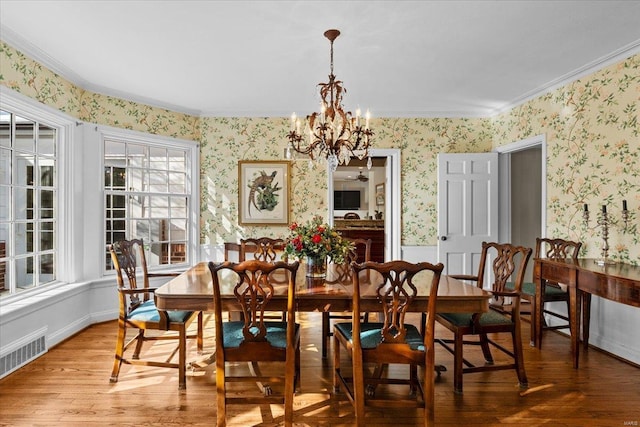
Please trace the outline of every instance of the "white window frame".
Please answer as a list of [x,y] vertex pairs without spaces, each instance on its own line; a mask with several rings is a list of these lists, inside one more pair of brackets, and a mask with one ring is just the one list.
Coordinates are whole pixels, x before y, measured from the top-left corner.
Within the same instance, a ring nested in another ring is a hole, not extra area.
[[6,304],[32,296],[68,282],[71,278],[72,273],[71,264],[73,257],[72,249],[70,244],[75,233],[72,227],[73,221],[71,208],[73,201],[72,181],[71,177],[74,171],[71,158],[74,148],[74,129],[77,124],[74,119],[54,109],[4,87],[0,85],[0,108],[13,114],[42,123],[56,130],[57,135],[56,172],[56,197],[54,201],[57,210],[55,214],[55,224],[54,259],[56,275],[56,280],[42,285],[37,285],[29,289],[2,297],[2,304]]
[[[199,146],[197,142],[143,133],[135,131],[113,128],[105,126],[98,126],[94,128],[99,133],[101,165],[100,171],[100,187],[102,212],[101,239],[101,250],[100,259],[104,259],[106,244],[106,213],[104,179],[105,162],[104,157],[104,140],[114,140],[154,147],[185,150],[188,158],[187,181],[188,179],[189,204],[187,217],[187,262],[183,264],[176,264],[156,266],[150,266],[150,270],[155,270],[159,271],[187,267],[198,262],[199,246],[200,177],[199,170]],[[101,262],[102,275],[114,275],[114,270],[107,270],[105,262]]]

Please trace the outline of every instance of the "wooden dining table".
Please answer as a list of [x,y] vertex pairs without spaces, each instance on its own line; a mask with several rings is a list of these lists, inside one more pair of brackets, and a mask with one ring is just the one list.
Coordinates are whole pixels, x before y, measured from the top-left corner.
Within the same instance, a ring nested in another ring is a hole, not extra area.
[[[296,310],[300,312],[351,311],[353,290],[352,279],[349,272],[342,267],[332,264],[328,265],[326,278],[315,279],[307,278],[305,264],[301,264],[296,277]],[[155,290],[155,302],[158,309],[167,310],[213,311],[213,287],[211,274],[207,262],[200,262]],[[443,274],[439,283],[437,307],[437,312],[485,312],[489,310],[489,300],[491,293]],[[375,292],[379,277],[373,272],[369,272],[369,276],[360,278],[361,286],[361,311],[378,312],[380,307]],[[225,310],[232,311],[240,310],[233,292],[234,281],[231,274],[222,278],[221,285],[222,300]],[[418,312],[424,311],[429,292],[429,280],[421,281],[418,276],[415,281],[419,296],[408,310]],[[276,281],[274,295],[269,309],[278,310],[286,310],[286,281]]]
[[[327,265],[327,277],[319,279],[306,277],[306,265],[302,262],[296,276],[296,312],[352,311],[353,287],[350,267],[332,264]],[[213,311],[213,280],[207,262],[200,262],[154,291],[155,302],[158,309],[167,310]],[[439,284],[436,308],[437,312],[488,312],[491,293],[442,274]],[[360,276],[361,302],[361,310],[372,313],[379,311],[380,305],[376,296],[376,287],[382,277],[371,271]],[[223,311],[238,313],[241,309],[233,292],[236,277],[227,270],[220,278]],[[414,283],[418,288],[418,296],[408,310],[414,312],[423,312],[427,306],[431,278],[416,276]],[[285,311],[287,302],[287,282],[283,276],[273,281],[274,293],[268,308],[274,311]],[[214,354],[202,360],[188,363],[191,370],[203,369],[214,361]],[[436,372],[447,371],[444,366],[436,365]]]

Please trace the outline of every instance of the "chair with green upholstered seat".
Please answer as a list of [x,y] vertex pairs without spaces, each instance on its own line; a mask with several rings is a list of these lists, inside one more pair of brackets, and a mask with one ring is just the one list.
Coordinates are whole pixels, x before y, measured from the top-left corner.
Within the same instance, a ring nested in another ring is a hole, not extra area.
[[[536,312],[536,288],[535,283],[528,282],[523,284],[521,297],[531,303],[531,345],[541,348],[542,342],[542,330],[549,329],[565,329],[570,327],[568,315],[564,315],[544,308],[545,304],[549,302],[565,302],[567,306],[567,314],[570,310],[569,305],[569,295],[565,286],[552,282],[547,281],[543,284],[542,299],[542,306],[540,310],[540,318],[537,323],[534,317]],[[535,258],[559,259],[562,260],[569,259],[576,261],[583,243],[577,242],[562,239],[536,238]],[[565,322],[555,325],[549,325],[545,320],[545,315],[552,316],[563,320]],[[589,300],[584,304],[588,305],[590,301],[590,294],[585,294]],[[537,331],[536,324],[542,325],[541,330]],[[588,310],[585,310],[586,319],[588,319]]]
[[[153,299],[154,288],[150,286],[149,279],[156,277],[166,277],[177,276],[179,273],[148,273],[144,244],[140,238],[115,242],[109,248],[114,268],[117,274],[119,304],[118,335],[114,362],[110,382],[117,382],[120,369],[122,364],[154,366],[176,368],[179,373],[179,389],[186,389],[186,338],[197,338],[197,350],[202,352],[202,313],[191,311],[166,311],[157,309]],[[178,363],[169,362],[176,352],[171,352],[168,360],[162,361],[156,360],[140,359],[140,354],[144,341],[178,340]],[[187,334],[187,328],[197,318],[198,325],[197,334]],[[147,330],[166,331],[174,331],[178,334],[144,335]],[[127,328],[137,329],[136,335],[126,342]],[[134,343],[136,344],[133,354],[129,359],[125,357],[126,350]]]
[[[434,339],[436,298],[443,265],[424,262],[415,264],[404,261],[391,261],[386,263],[368,262],[353,265],[353,309],[351,323],[335,323],[334,328],[334,391],[342,390],[355,408],[357,426],[365,426],[365,405],[382,408],[402,406],[424,408],[424,425],[434,425],[434,394],[435,360]],[[361,323],[361,289],[364,285],[368,288],[364,293],[375,292],[383,318],[382,322]],[[420,311],[426,313],[426,326],[424,336],[416,326],[404,322],[409,306],[418,303],[419,296],[424,296],[428,291],[428,301],[424,301]],[[382,375],[384,365],[408,365],[409,376],[402,378]],[[408,396],[404,387],[400,388],[402,395],[390,393],[385,389],[397,384],[409,384],[411,392]],[[350,369],[342,370],[341,349],[345,349],[351,361]],[[376,365],[373,375],[366,375],[366,365]],[[421,381],[418,376],[418,367],[422,367],[423,376]],[[378,394],[377,386],[384,386],[385,390]],[[417,289],[429,289],[421,295]]]
[[[226,426],[227,403],[242,404],[257,404],[284,403],[284,424],[291,427],[293,419],[293,397],[300,370],[300,328],[295,319],[295,281],[299,263],[271,262],[256,260],[249,260],[239,263],[224,262],[220,264],[208,263],[212,275],[216,337],[216,354],[217,426]],[[286,321],[268,321],[264,314],[269,310],[278,287],[287,299]],[[239,321],[223,321],[222,292],[234,294],[243,319]],[[244,391],[239,396],[231,396],[227,386],[231,382],[252,382],[261,384],[262,395]],[[262,376],[259,370],[261,362],[284,362],[284,369],[281,375]],[[254,373],[248,374],[225,372],[228,364],[239,364],[236,362],[251,362]],[[271,383],[285,384],[282,393],[272,395]]]
[[[454,391],[461,393],[463,388],[463,374],[478,372],[511,369],[515,369],[521,387],[527,387],[527,380],[524,363],[520,322],[520,297],[526,266],[531,255],[531,248],[504,244],[483,242],[479,268],[477,276],[467,275],[462,276],[450,275],[451,277],[475,282],[479,288],[491,290],[493,297],[488,313],[437,313],[436,320],[454,334],[454,339],[437,339],[454,357]],[[463,356],[464,345],[480,345],[485,362],[482,366],[474,363]],[[505,363],[496,364],[491,353],[491,347],[498,349],[512,359]],[[511,350],[496,341],[494,334],[509,333],[513,342]],[[478,340],[464,339],[470,336],[477,336]],[[513,283],[512,290],[507,287],[508,281]],[[491,284],[488,288],[484,282],[491,279]]]

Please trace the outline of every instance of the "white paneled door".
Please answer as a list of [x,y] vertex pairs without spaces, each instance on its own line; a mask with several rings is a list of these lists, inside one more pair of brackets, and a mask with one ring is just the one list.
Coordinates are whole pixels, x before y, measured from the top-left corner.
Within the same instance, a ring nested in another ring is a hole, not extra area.
[[438,154],[438,260],[445,265],[445,274],[477,274],[482,241],[498,242],[498,153],[477,153],[473,154]]

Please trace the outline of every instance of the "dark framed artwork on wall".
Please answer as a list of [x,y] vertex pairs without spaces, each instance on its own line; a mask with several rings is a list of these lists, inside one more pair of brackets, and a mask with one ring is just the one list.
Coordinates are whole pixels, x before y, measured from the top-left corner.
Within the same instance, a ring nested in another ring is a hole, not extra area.
[[238,161],[238,191],[239,197],[238,201],[239,225],[286,225],[289,221],[290,199],[290,161]]
[[376,206],[384,206],[385,204],[385,184],[383,183],[379,183],[381,184],[376,184],[375,189]]

